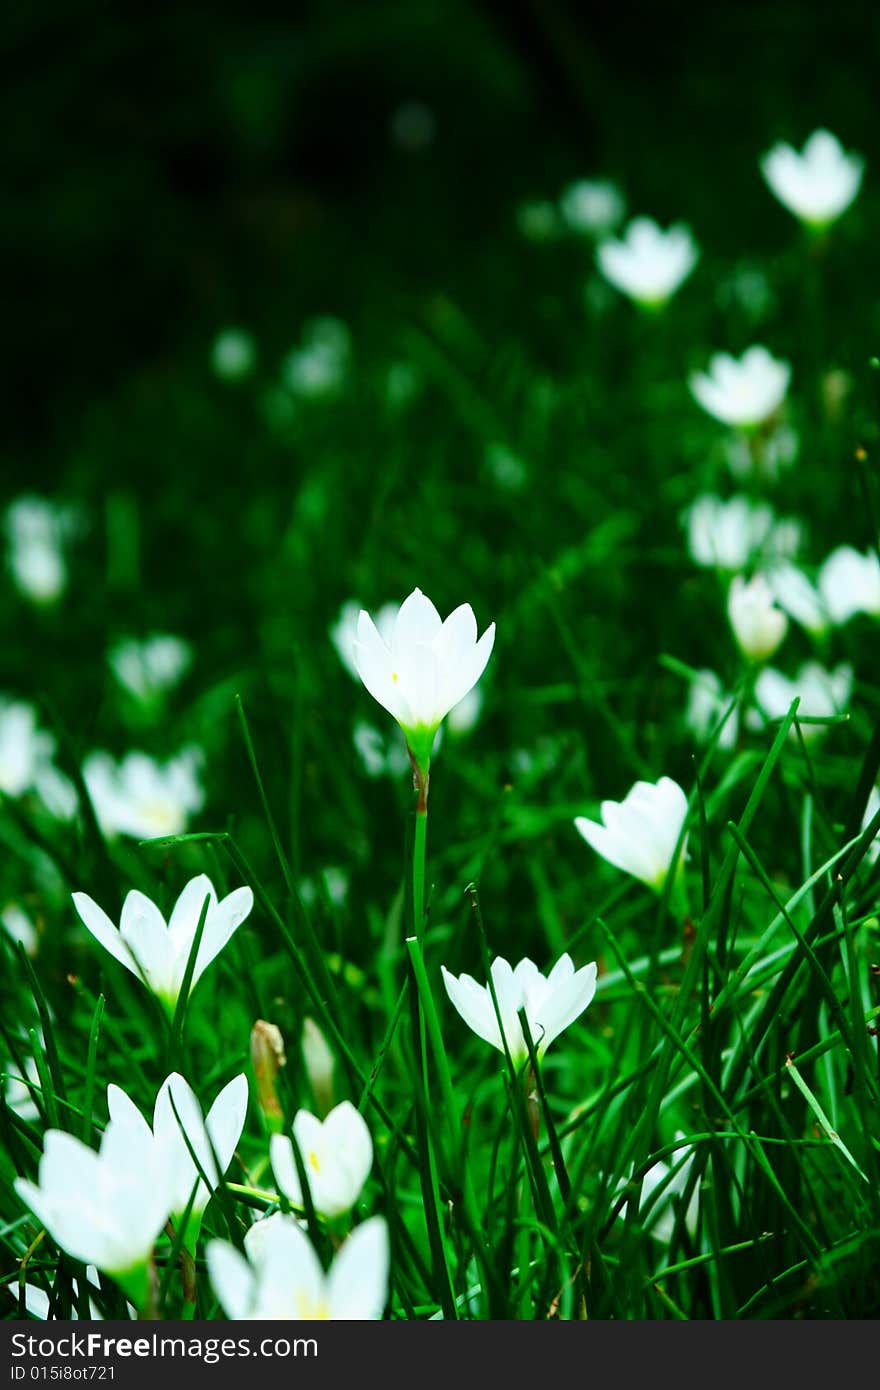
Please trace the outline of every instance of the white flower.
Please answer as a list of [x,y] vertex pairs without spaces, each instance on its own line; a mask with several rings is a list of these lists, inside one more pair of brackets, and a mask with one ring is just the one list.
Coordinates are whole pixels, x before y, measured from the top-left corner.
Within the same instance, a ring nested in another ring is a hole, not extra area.
[[192,661],[192,649],[183,639],[169,634],[155,634],[142,641],[127,639],[117,643],[107,655],[110,667],[119,684],[142,703],[148,704],[176,685]]
[[[640,1207],[645,1210],[644,1228],[656,1239],[667,1246],[672,1240],[678,1219],[676,1207],[686,1190],[695,1158],[695,1146],[683,1144],[673,1151],[670,1162],[659,1160],[643,1174]],[[685,1228],[692,1240],[697,1236],[701,1181],[696,1182],[684,1216]],[[684,1134],[678,1130],[675,1139],[684,1139]],[[622,1218],[627,1210],[625,1203],[620,1213]]]
[[361,611],[353,654],[358,672],[369,693],[395,718],[403,729],[413,756],[422,771],[427,768],[436,731],[448,712],[468,694],[483,673],[494,645],[495,623],[490,624],[478,641],[475,615],[469,604],[463,604],[443,621],[433,603],[417,588],[404,602],[397,613],[389,640],[385,642],[368,613]]
[[828,555],[820,570],[817,584],[833,624],[841,625],[860,612],[880,617],[880,561],[873,550],[863,554],[848,546],[840,546]]
[[450,734],[460,738],[470,732],[478,723],[482,710],[484,699],[483,691],[476,686],[449,711],[446,722]]
[[[701,744],[707,742],[730,707],[733,697],[725,691],[718,676],[708,668],[698,671],[691,684],[685,718],[688,726]],[[735,707],[725,720],[717,741],[717,748],[729,750],[736,746],[738,731],[738,712]]]
[[287,1135],[273,1134],[270,1140],[270,1159],[278,1186],[293,1206],[303,1209],[303,1196],[293,1150],[293,1142],[297,1144],[308,1180],[309,1189],[316,1212],[329,1219],[351,1210],[358,1199],[372,1167],[373,1148],[368,1126],[359,1111],[348,1101],[343,1101],[328,1113],[323,1121],[306,1110],[298,1111],[293,1122],[293,1141]]
[[[178,1073],[171,1073],[163,1083],[155,1103],[153,1125],[155,1139],[169,1150],[172,1171],[171,1216],[176,1225],[180,1222],[196,1186],[184,1242],[194,1252],[204,1211],[231,1162],[244,1126],[248,1102],[248,1084],[244,1074],[239,1074],[221,1090],[204,1119],[198,1099],[185,1079]],[[193,1160],[187,1140],[198,1159],[201,1175]],[[210,1189],[206,1186],[205,1177],[211,1183]]]
[[[880,788],[874,786],[871,790],[861,825],[861,830],[865,830],[880,808]],[[880,831],[872,840],[865,854],[866,863],[874,864],[880,856]]]
[[565,223],[574,232],[587,235],[595,235],[609,232],[621,221],[625,210],[624,199],[618,187],[610,181],[584,179],[569,185],[562,194],[559,201],[560,212]]
[[817,130],[808,138],[801,154],[786,143],[778,143],[762,159],[761,166],[765,179],[778,200],[801,221],[813,227],[822,228],[834,222],[851,204],[859,191],[865,164],[859,155],[846,153],[837,138],[827,130]]
[[688,228],[682,224],[675,224],[665,231],[649,218],[638,218],[629,223],[622,240],[609,240],[600,244],[597,251],[598,265],[606,279],[623,293],[644,306],[658,307],[666,302],[690,273],[697,263],[699,252]]
[[98,1153],[67,1132],[51,1129],[45,1134],[37,1184],[20,1177],[13,1183],[20,1199],[28,1205],[58,1244],[72,1257],[112,1275],[137,1302],[142,1302],[147,1278],[146,1266],[158,1235],[169,1216],[172,1190],[171,1171],[167,1155],[131,1102],[120,1104],[118,1087],[108,1087],[108,1104],[118,1112],[105,1128]]
[[32,957],[36,955],[39,947],[39,938],[36,928],[28,914],[17,903],[10,903],[5,907],[0,915],[0,923],[6,932],[12,940],[21,944],[28,955]]
[[[355,722],[353,733],[353,743],[366,775],[372,778],[387,776],[397,779],[401,777],[410,766],[405,740],[399,729],[394,728],[385,732],[362,720]],[[435,750],[439,745],[441,730],[435,740]]]
[[204,803],[204,793],[198,778],[203,756],[197,748],[187,748],[163,765],[141,752],[129,752],[118,765],[106,752],[95,752],[88,755],[83,764],[83,776],[102,832],[109,837],[122,834],[143,840],[185,832],[190,817],[199,811]]
[[118,930],[100,907],[84,892],[73,893],[73,901],[82,922],[99,943],[152,990],[173,1013],[206,899],[209,905],[192,977],[191,989],[251,911],[254,895],[249,887],[238,888],[220,901],[207,875],[199,875],[188,882],[178,898],[167,924],[158,907],[139,890],[130,890],[124,901]]
[[775,359],[763,346],[752,346],[738,360],[726,353],[717,353],[710,359],[708,373],[693,373],[688,382],[695,398],[705,411],[724,424],[744,428],[760,425],[777,412],[785,397],[792,372],[789,363]]
[[218,333],[211,347],[211,365],[214,372],[221,380],[233,382],[243,379],[253,371],[257,354],[256,343],[252,334],[240,328],[229,327]]
[[258,1242],[250,1242],[247,1259],[227,1243],[214,1240],[208,1245],[206,1253],[210,1279],[227,1317],[233,1320],[380,1320],[388,1297],[389,1246],[386,1222],[378,1216],[363,1223],[345,1240],[326,1275],[307,1236],[293,1218],[282,1216],[258,1224],[265,1227]]
[[788,519],[777,519],[773,510],[767,503],[757,503],[744,496],[735,496],[726,501],[712,494],[705,494],[696,499],[685,514],[689,548],[692,558],[698,565],[732,571],[742,570],[756,554],[772,555],[787,554],[796,549],[800,536],[799,523]]
[[[563,954],[546,978],[530,959],[523,959],[513,968],[505,958],[498,957],[491,963],[490,970],[503,1026],[503,1033],[511,1059],[516,1067],[522,1066],[528,1058],[528,1048],[517,1013],[524,1008],[529,1031],[537,1056],[541,1058],[552,1041],[577,1019],[591,1002],[596,990],[597,968],[595,961],[576,971],[569,955]],[[501,1032],[489,985],[482,986],[467,973],[457,978],[441,965],[442,978],[451,1002],[468,1026],[481,1038],[500,1051],[504,1051]]]
[[[354,656],[354,645],[357,639],[359,617],[363,607],[357,600],[347,600],[342,606],[336,620],[330,630],[330,638],[345,669],[355,681],[359,678]],[[386,643],[390,643],[395,620],[399,611],[399,605],[392,603],[386,603],[377,611],[374,621],[379,634]]]
[[350,333],[346,323],[331,317],[320,317],[309,322],[304,328],[301,345],[289,353],[282,366],[282,377],[285,385],[295,395],[306,398],[327,398],[336,395],[343,387],[348,370],[351,347]]
[[[748,726],[759,730],[765,721],[784,718],[796,696],[800,700],[796,714],[797,719],[806,716],[820,719],[844,713],[851,697],[853,678],[852,667],[842,662],[830,672],[814,661],[801,666],[793,681],[774,668],[767,668],[761,672],[755,686],[754,697],[757,708],[749,712]],[[800,729],[805,740],[821,737],[825,730],[824,724],[803,723]],[[797,737],[793,725],[789,735]]]
[[24,495],[15,500],[8,508],[4,519],[8,542],[7,558],[15,584],[24,596],[36,603],[52,603],[60,597],[68,584],[68,573],[64,550],[65,544],[75,525],[76,513],[73,508],[60,506],[40,496]]
[[783,563],[770,570],[767,576],[774,598],[781,608],[802,627],[811,634],[819,636],[826,631],[830,620],[827,606],[821,594],[798,567],[790,563]]
[[0,706],[0,791],[9,796],[17,798],[33,786],[38,768],[50,759],[54,749],[54,741],[51,735],[38,728],[36,712],[32,706],[23,702],[1,701]]
[[757,574],[749,581],[738,575],[732,580],[728,594],[727,611],[734,635],[744,655],[754,661],[762,661],[771,657],[783,640],[788,630],[788,617],[776,604],[772,588],[765,575]]
[[671,872],[676,880],[686,854],[686,836],[682,841],[677,862],[673,866],[673,858],[687,817],[688,805],[684,791],[673,779],[663,776],[654,784],[643,781],[636,782],[622,802],[604,800],[600,807],[602,824],[578,816],[573,824],[591,847],[610,863],[661,893]]
[[15,1063],[10,1061],[6,1067],[4,1092],[6,1103],[25,1121],[31,1123],[40,1119],[40,1111],[33,1095],[41,1093],[41,1083],[35,1058],[30,1057],[24,1060],[24,1075],[19,1070]]

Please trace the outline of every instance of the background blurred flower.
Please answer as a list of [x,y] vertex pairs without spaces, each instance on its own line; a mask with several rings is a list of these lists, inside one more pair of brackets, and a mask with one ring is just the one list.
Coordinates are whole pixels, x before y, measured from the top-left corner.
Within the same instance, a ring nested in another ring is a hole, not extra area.
[[210,358],[212,368],[216,376],[224,381],[235,382],[243,379],[252,373],[256,364],[257,348],[254,336],[245,329],[230,327],[219,332],[212,343]]
[[606,279],[619,290],[643,306],[653,308],[662,306],[680,286],[696,265],[699,253],[689,229],[683,224],[675,224],[666,231],[650,219],[642,217],[629,222],[622,240],[609,240],[600,244],[597,251],[598,265]]
[[38,605],[55,602],[67,588],[68,576],[65,545],[75,530],[78,519],[77,509],[55,503],[46,498],[26,493],[8,505],[4,519],[7,542],[7,560],[14,582],[22,595]]
[[116,643],[107,655],[110,667],[119,684],[140,702],[149,703],[166,693],[178,683],[192,662],[192,649],[183,639],[169,634],[154,634],[141,641],[131,638]]
[[610,232],[622,220],[625,210],[625,201],[619,188],[609,180],[593,180],[583,179],[570,184],[563,192],[559,200],[559,207],[563,220],[569,229],[576,233],[593,236]]
[[799,523],[789,519],[778,519],[769,504],[756,502],[745,496],[735,496],[725,501],[711,493],[697,498],[686,511],[687,537],[691,557],[698,565],[736,572],[743,569],[759,554],[765,557],[794,553],[800,540]]
[[837,138],[828,131],[819,129],[809,137],[800,153],[784,142],[777,143],[762,159],[761,166],[765,178],[773,193],[784,206],[804,223],[815,228],[822,228],[834,222],[853,202],[860,189],[865,163],[858,155],[846,153]]
[[143,752],[131,751],[117,764],[107,752],[97,751],[88,755],[83,764],[83,776],[102,832],[109,837],[121,834],[140,839],[177,835],[186,830],[190,817],[201,809],[204,803],[204,792],[197,777],[203,761],[201,750],[189,746],[165,764],[160,764]]
[[733,633],[743,654],[756,663],[772,656],[786,636],[788,628],[788,617],[777,604],[771,585],[763,574],[757,574],[747,581],[739,575],[732,580],[728,593],[727,610]]
[[840,546],[829,554],[819,571],[818,588],[831,619],[835,624],[843,625],[859,612],[880,617],[880,560],[873,549],[863,554],[848,546]]
[[692,373],[689,383],[692,394],[705,411],[723,423],[742,428],[754,427],[764,422],[778,411],[785,397],[791,377],[790,363],[775,359],[763,346],[752,346],[738,360],[726,353],[717,353],[710,359],[708,373]]
[[[781,719],[786,715],[794,699],[800,697],[796,718],[804,716],[824,718],[845,712],[851,696],[853,681],[852,667],[844,662],[830,671],[814,661],[801,666],[794,679],[790,679],[774,668],[767,668],[760,673],[755,686],[754,695],[756,709],[749,712],[747,721],[752,728],[761,728],[766,721]],[[801,727],[802,736],[808,740],[820,737],[826,731],[823,724],[803,723]],[[793,725],[789,736],[796,737]]]
[[686,713],[686,723],[700,743],[706,743],[726,713],[727,717],[717,739],[717,747],[729,752],[736,745],[739,727],[739,715],[736,707],[728,714],[733,697],[724,690],[720,678],[712,670],[704,669],[696,673],[690,685]]

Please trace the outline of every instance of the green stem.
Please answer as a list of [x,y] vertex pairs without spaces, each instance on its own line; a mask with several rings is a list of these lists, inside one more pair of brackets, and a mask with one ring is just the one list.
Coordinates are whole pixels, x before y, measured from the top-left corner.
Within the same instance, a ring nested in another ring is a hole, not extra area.
[[415,778],[417,797],[413,844],[413,921],[414,935],[421,940],[425,919],[425,886],[427,821],[428,817],[427,802],[429,774],[427,767],[422,771],[417,768]]

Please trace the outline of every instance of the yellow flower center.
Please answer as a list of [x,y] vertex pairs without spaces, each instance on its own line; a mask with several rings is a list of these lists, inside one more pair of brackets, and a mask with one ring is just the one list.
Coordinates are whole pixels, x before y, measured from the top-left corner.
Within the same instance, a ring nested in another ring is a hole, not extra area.
[[320,1171],[320,1161],[316,1150],[311,1150],[308,1155],[308,1161],[312,1169],[316,1172]]

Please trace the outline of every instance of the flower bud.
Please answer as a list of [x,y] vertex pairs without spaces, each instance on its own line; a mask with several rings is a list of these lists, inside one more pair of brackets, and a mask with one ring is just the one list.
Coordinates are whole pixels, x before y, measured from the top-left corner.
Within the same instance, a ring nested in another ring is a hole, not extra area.
[[276,1079],[280,1068],[287,1064],[282,1034],[276,1025],[261,1019],[253,1026],[250,1042],[251,1058],[256,1080],[258,1101],[270,1131],[277,1132],[283,1128],[284,1116],[277,1092]]
[[335,1058],[322,1032],[314,1020],[308,1017],[304,1020],[302,1036],[302,1049],[307,1074],[320,1113],[325,1114],[333,1107],[334,1097],[334,1078]]

